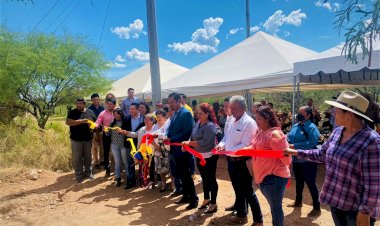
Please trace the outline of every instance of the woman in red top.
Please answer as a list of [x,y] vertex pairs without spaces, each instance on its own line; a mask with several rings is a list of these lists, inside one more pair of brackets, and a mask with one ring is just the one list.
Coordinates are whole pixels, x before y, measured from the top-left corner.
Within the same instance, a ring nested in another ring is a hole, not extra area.
[[[274,226],[284,226],[284,215],[282,207],[282,202],[284,195],[286,185],[290,177],[289,165],[291,164],[291,157],[284,157],[279,159],[255,157],[252,157],[252,164],[255,181],[258,184],[261,191],[270,205],[272,216],[272,222]],[[277,150],[284,150],[289,147],[286,138],[281,129],[279,121],[273,111],[267,106],[261,106],[258,110],[256,115],[256,121],[258,126],[258,130],[252,142],[252,148],[256,150],[266,150],[270,151]]]

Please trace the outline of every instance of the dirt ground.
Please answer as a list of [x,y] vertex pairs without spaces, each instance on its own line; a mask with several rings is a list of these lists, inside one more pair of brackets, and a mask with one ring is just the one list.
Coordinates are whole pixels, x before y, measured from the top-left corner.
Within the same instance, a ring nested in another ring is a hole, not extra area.
[[[39,179],[35,181],[28,179],[29,171],[0,180],[0,225],[226,225],[226,220],[231,216],[229,212],[225,212],[224,208],[232,204],[234,199],[232,187],[228,177],[225,159],[219,159],[217,175],[219,185],[218,202],[218,212],[214,214],[201,214],[201,211],[195,210],[185,211],[186,205],[175,205],[174,203],[179,197],[170,197],[169,192],[159,193],[158,189],[149,190],[141,188],[126,191],[122,187],[116,188],[113,176],[105,180],[103,171],[97,172],[94,180],[87,180],[80,184],[73,181],[74,173],[60,173],[45,171],[39,171]],[[322,205],[322,215],[314,219],[306,217],[307,213],[312,209],[310,196],[306,186],[304,193],[304,207],[295,209],[286,207],[286,205],[293,202],[295,195],[295,183],[292,178],[291,188],[287,189],[283,203],[285,215],[285,225],[329,226],[333,224],[328,206]],[[268,204],[258,189],[257,193],[264,217],[264,225],[271,225],[271,216]],[[318,185],[319,189],[322,185],[324,174],[324,165],[319,165]],[[201,176],[197,176],[196,187],[201,203],[203,199],[202,187],[198,180]],[[190,215],[196,213],[199,217],[194,221],[189,221]],[[250,212],[247,226],[252,223],[252,216]]]

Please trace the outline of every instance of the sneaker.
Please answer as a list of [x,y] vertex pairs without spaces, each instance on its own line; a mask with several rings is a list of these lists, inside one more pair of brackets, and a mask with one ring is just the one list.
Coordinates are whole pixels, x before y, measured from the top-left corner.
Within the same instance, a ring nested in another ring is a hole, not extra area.
[[94,175],[91,173],[92,174],[88,175],[88,179],[93,180],[94,179]]
[[309,217],[317,217],[321,215],[321,210],[319,209],[314,209],[306,215]]

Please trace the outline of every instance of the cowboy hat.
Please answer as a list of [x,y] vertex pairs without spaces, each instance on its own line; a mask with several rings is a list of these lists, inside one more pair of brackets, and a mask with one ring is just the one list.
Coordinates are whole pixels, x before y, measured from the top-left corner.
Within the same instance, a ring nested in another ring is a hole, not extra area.
[[339,96],[336,101],[326,101],[324,102],[328,104],[341,109],[349,111],[360,116],[365,119],[370,121],[372,122],[374,121],[367,116],[366,117],[365,113],[369,105],[369,101],[367,99],[360,95],[354,92],[350,91],[343,91]]

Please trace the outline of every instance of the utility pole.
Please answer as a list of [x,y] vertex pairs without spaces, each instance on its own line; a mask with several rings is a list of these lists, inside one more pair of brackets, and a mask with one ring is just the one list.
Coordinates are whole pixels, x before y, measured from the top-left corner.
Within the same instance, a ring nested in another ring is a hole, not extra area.
[[147,19],[148,27],[149,52],[150,60],[151,83],[152,91],[152,104],[154,107],[156,103],[161,101],[161,89],[160,72],[158,52],[157,29],[156,25],[155,4],[155,0],[146,0]]
[[246,37],[249,38],[250,36],[250,20],[249,5],[249,0],[246,0]]
[[[246,0],[246,38],[249,38],[250,36],[250,21],[249,4],[249,0]],[[247,101],[248,111],[250,112],[252,108],[253,102],[253,94],[249,91],[251,90],[247,90]]]

